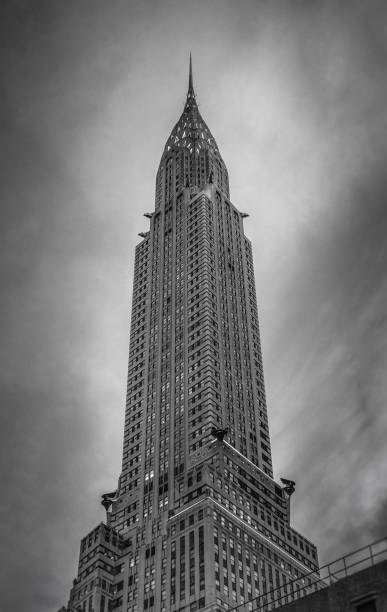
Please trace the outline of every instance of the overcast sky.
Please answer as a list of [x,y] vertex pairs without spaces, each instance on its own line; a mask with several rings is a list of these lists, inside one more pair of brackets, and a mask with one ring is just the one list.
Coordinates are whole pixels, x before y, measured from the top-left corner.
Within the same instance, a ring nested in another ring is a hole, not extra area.
[[0,608],[7,611],[54,612],[66,601],[76,568],[80,538],[105,517],[98,496],[115,487],[120,470],[134,248],[149,222],[141,215],[153,209],[155,175],[165,142],[183,107],[186,92],[189,50],[193,55],[195,88],[202,115],[215,137],[229,171],[232,202],[249,215],[244,228],[253,245],[275,473],[298,481],[291,508],[293,525],[318,545],[321,564],[387,533],[387,408],[387,273],[387,138],[387,6],[382,1],[246,0],[183,1],[83,0],[2,0],[0,9],[1,129],[0,169],[1,215],[0,239],[1,303],[0,307],[1,505],[0,540],[5,568],[1,571]]

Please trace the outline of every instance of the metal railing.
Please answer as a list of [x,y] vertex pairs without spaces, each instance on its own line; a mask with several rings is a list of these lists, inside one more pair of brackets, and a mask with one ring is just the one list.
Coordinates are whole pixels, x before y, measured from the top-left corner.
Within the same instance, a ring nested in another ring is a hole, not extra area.
[[297,579],[290,580],[285,584],[261,595],[249,601],[234,607],[228,607],[229,612],[269,612],[305,596],[328,587],[340,580],[362,570],[372,566],[379,562],[387,559],[387,536],[361,548],[321,567],[316,571],[312,571]]

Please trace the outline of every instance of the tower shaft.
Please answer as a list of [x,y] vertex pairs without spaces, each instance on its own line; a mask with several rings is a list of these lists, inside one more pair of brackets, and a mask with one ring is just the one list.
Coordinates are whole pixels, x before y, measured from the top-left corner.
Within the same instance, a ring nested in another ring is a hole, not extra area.
[[[100,526],[93,538],[99,547],[107,529],[111,546],[107,554],[114,558],[114,571],[110,577],[102,571],[103,560],[94,570],[94,598],[99,612],[105,612],[110,599],[114,609],[130,612],[143,610],[162,611],[224,610],[239,603],[252,610],[252,599],[276,587],[283,587],[285,596],[291,598],[290,583],[317,568],[316,548],[289,526],[289,493],[273,480],[272,465],[251,244],[243,232],[243,214],[230,202],[228,174],[213,136],[198,111],[190,65],[189,86],[185,107],[166,144],[157,173],[155,211],[148,215],[151,225],[136,248],[122,470],[117,491],[104,496],[108,526]],[[79,595],[88,576],[80,565],[79,582],[73,588],[71,602],[87,600]],[[81,561],[88,556],[89,545],[82,543]],[[101,580],[112,590],[103,594]]]

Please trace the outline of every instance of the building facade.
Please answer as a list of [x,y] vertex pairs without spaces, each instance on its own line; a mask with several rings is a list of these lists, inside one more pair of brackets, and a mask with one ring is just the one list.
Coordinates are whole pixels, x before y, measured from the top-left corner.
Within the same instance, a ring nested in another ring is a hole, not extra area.
[[195,97],[190,63],[188,95],[183,113],[173,129],[164,148],[156,178],[155,210],[144,215],[149,219],[149,228],[136,248],[122,468],[116,491],[102,496],[108,519],[82,539],[78,575],[72,588],[68,610],[103,612],[111,609],[124,612],[161,611],[227,610],[240,603],[252,611],[251,600],[280,586],[290,602],[295,578],[302,586],[306,575],[318,568],[316,547],[290,526],[290,497],[295,487],[291,480],[279,485],[273,477],[251,244],[243,232],[244,216],[230,201],[228,172],[212,134],[200,114]]

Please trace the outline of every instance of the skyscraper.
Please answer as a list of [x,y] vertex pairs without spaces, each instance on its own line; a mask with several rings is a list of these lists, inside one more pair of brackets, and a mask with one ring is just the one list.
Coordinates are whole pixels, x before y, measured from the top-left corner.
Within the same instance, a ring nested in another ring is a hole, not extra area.
[[228,172],[212,134],[200,114],[195,97],[190,60],[188,92],[184,110],[166,142],[156,177],[155,210],[144,215],[149,219],[149,228],[136,248],[122,469],[116,491],[103,495],[102,501],[107,513],[106,523],[98,526],[82,540],[78,575],[70,594],[69,610],[134,612],[143,610],[162,611],[226,610],[240,604],[253,611],[252,599],[282,585],[284,601],[291,599],[295,579],[304,585],[308,572],[318,569],[316,547],[290,527],[290,498],[295,486],[290,480],[278,485],[273,478],[251,245],[243,231],[244,216],[230,201]]

